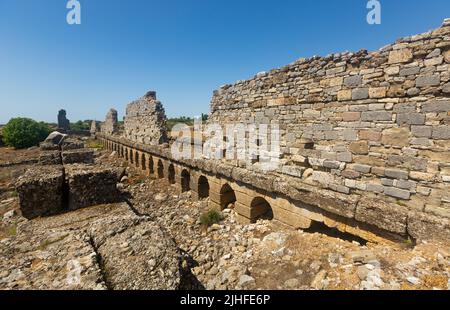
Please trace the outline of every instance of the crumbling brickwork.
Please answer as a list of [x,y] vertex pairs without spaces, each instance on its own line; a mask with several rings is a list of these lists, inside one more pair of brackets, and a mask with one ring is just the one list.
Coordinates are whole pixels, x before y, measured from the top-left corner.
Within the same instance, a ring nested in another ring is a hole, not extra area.
[[166,115],[161,102],[156,99],[156,92],[149,91],[145,96],[131,103],[127,106],[124,124],[125,130],[124,136],[131,141],[152,145],[158,145],[167,142]]
[[[409,210],[420,211],[450,218],[450,23],[447,19],[439,29],[422,34],[404,38],[375,52],[344,53],[299,60],[283,68],[259,74],[252,79],[225,86],[214,93],[211,105],[210,122],[227,123],[265,123],[278,122],[280,126],[283,158],[278,173],[297,177],[305,184],[316,185],[334,192],[369,197],[381,203],[375,207],[366,202],[356,214],[358,220],[373,224],[376,220],[382,228],[390,226],[391,230],[405,231],[405,227],[392,227],[392,223],[380,223],[381,218],[393,210],[398,214],[390,214],[401,222]],[[382,201],[393,203],[388,206],[381,205]]]
[[106,116],[105,122],[101,124],[101,132],[107,134],[113,134],[117,133],[118,129],[118,114],[116,110],[114,109],[110,109]]

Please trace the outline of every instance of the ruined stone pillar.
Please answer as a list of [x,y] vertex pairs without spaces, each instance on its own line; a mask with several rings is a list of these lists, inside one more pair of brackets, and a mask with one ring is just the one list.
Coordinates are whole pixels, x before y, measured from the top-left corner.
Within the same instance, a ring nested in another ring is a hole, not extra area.
[[58,112],[58,131],[65,133],[69,131],[70,129],[70,122],[66,117],[66,111],[63,109]]

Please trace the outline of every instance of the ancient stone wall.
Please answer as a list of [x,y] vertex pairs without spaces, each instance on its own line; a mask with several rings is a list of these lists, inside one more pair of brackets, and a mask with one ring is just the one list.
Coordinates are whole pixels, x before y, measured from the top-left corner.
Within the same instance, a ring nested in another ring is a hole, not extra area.
[[116,110],[114,109],[110,109],[106,116],[105,122],[101,124],[101,132],[107,134],[114,134],[118,132],[118,114]]
[[58,130],[64,132],[66,132],[70,130],[70,122],[66,117],[66,111],[62,109],[58,113],[57,119],[58,121]]
[[225,86],[214,92],[211,104],[210,122],[227,123],[280,123],[282,158],[278,173],[293,176],[303,184],[317,186],[337,195],[343,194],[361,199],[355,212],[356,220],[392,230],[396,230],[388,221],[404,223],[408,213],[412,210],[450,218],[450,23],[447,19],[440,28],[426,33],[405,38],[374,52],[345,53],[299,60],[283,68],[259,74],[252,79]]
[[131,141],[152,145],[158,145],[167,142],[166,115],[161,102],[156,99],[156,92],[150,91],[143,97],[131,103],[127,106],[125,119],[124,122],[124,130],[125,128],[124,136]]

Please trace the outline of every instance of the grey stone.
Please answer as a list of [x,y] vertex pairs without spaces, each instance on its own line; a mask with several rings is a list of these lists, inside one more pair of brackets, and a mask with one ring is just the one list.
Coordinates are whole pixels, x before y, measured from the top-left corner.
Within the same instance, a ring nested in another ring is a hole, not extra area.
[[352,91],[352,100],[360,100],[367,99],[369,96],[369,89],[367,88],[357,88]]
[[417,137],[430,138],[432,135],[432,127],[430,126],[412,126],[411,129],[412,134]]
[[434,100],[436,101],[432,101],[422,104],[422,112],[427,113],[435,113],[446,112],[450,111],[450,100]]
[[363,121],[391,121],[392,119],[392,112],[382,111],[373,111],[369,112],[362,112],[361,119]]
[[425,124],[425,115],[424,115],[420,113],[399,113],[401,114],[397,114],[397,124],[401,126],[401,125],[405,124],[412,125],[421,125]]
[[405,200],[409,200],[411,195],[410,191],[408,191],[400,189],[393,187],[386,187],[384,191],[384,192],[386,195]]
[[416,87],[421,87],[438,86],[440,83],[440,75],[438,74],[434,74],[436,75],[419,76],[416,80]]
[[400,76],[403,76],[416,75],[420,72],[420,68],[418,67],[412,67],[410,68],[405,68],[400,70]]
[[351,76],[344,79],[344,85],[348,87],[357,87],[361,85],[362,83],[362,76],[358,75],[354,75],[356,76]]
[[394,169],[386,169],[385,171],[385,175],[388,177],[396,179],[408,179],[408,172],[402,170]]
[[433,136],[432,134],[433,139],[444,140],[449,140],[450,138],[450,126],[436,126],[434,127],[433,128]]

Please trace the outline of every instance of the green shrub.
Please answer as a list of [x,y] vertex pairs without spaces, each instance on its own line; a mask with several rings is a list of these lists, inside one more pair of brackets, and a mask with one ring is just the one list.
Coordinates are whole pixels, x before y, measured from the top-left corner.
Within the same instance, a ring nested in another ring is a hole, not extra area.
[[51,131],[49,127],[45,123],[41,122],[37,122],[31,119],[27,118],[12,118],[8,123],[3,129],[3,140],[6,145],[14,147],[18,149],[26,148],[34,146],[38,146],[39,142],[44,141]]
[[207,212],[202,214],[200,218],[200,223],[204,226],[208,227],[223,220],[223,216],[221,212],[215,209],[212,209]]

